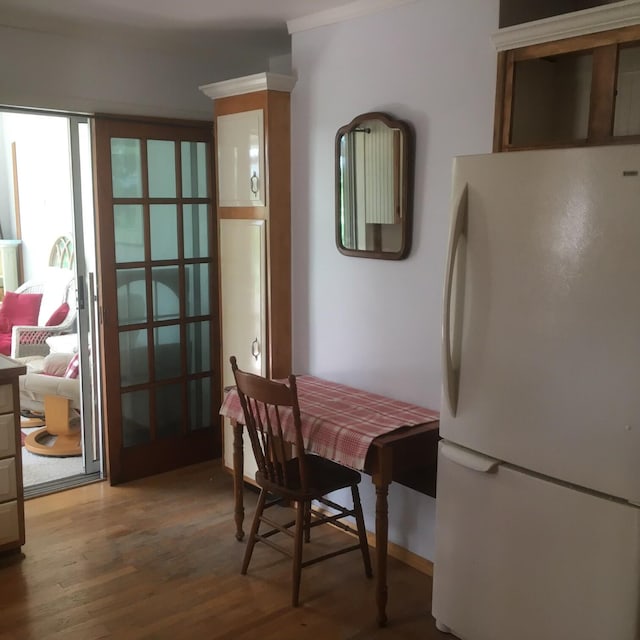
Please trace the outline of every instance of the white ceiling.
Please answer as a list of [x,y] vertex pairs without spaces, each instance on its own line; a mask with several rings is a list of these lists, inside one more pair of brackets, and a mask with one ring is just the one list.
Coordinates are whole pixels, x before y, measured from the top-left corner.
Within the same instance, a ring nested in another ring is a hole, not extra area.
[[282,28],[290,20],[347,4],[353,0],[0,0],[0,23],[5,23],[5,19],[20,22],[22,26],[29,26],[34,20],[49,19],[54,22],[65,21],[92,23],[106,23],[147,28],[170,28],[174,27],[193,28],[205,27],[213,29],[251,29]]
[[[354,3],[353,0],[0,0],[0,26],[10,27],[86,37],[125,37],[146,44],[163,41],[165,45],[173,42],[201,48],[216,39],[238,46],[247,39],[257,39],[265,43],[272,43],[275,56],[284,52],[276,50],[288,45],[287,22]],[[373,0],[357,0],[365,3]]]

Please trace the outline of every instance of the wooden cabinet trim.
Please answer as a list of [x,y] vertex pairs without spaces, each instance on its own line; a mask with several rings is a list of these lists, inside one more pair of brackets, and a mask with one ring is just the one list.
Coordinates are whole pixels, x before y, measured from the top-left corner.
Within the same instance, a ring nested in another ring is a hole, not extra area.
[[613,44],[626,44],[640,39],[640,24],[627,27],[569,38],[540,44],[531,45],[511,50],[515,61],[539,58],[576,52],[586,52],[596,48]]
[[239,219],[262,220],[267,220],[267,207],[222,207],[218,206],[218,220],[227,219]]
[[502,148],[503,144],[502,122],[504,121],[503,115],[503,111],[506,107],[505,93],[506,79],[507,53],[499,51],[497,61],[496,84],[496,92],[494,108],[494,124],[493,147],[493,151],[496,152]]
[[268,272],[268,313],[269,369],[270,375],[277,378],[285,377],[291,373],[292,362],[291,341],[292,330],[291,323],[291,250],[290,143],[290,97],[288,93],[280,92],[269,92],[266,115],[267,133],[265,144],[268,203],[267,246]]
[[617,81],[618,45],[614,43],[594,50],[591,93],[590,98],[589,124],[588,135],[589,141],[597,144],[610,140],[613,135],[613,129],[615,109],[615,97]]

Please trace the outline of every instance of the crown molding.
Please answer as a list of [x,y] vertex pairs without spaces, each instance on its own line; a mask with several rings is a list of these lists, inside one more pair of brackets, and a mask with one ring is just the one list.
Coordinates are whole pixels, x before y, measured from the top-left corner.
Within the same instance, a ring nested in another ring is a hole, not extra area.
[[623,0],[617,3],[604,5],[593,8],[504,28],[495,33],[492,38],[497,51],[501,51],[598,32],[639,24],[640,20],[640,0]]
[[266,90],[272,90],[286,92],[290,93],[295,85],[296,79],[292,76],[265,72],[255,74],[238,78],[216,82],[205,85],[199,86],[200,91],[212,99],[215,99]]
[[309,15],[287,21],[287,26],[289,34],[293,34],[299,32],[348,20],[375,13],[405,4],[416,2],[416,0],[357,0],[348,4]]

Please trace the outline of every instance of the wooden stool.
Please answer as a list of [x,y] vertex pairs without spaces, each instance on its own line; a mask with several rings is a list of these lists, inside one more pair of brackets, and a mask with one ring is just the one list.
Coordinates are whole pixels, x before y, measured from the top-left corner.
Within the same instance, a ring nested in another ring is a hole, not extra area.
[[[29,434],[26,438],[24,446],[29,451],[38,455],[62,457],[81,455],[81,435],[79,423],[71,424],[70,413],[71,409],[70,405],[71,400],[65,397],[49,395],[44,398],[45,427]],[[40,442],[53,438],[51,443]]]

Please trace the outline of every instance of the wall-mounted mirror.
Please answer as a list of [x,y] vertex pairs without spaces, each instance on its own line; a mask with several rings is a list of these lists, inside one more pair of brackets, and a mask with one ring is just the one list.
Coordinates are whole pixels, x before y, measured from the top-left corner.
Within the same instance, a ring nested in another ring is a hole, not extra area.
[[360,115],[337,131],[336,138],[336,244],[341,253],[352,256],[387,259],[403,259],[408,255],[411,243],[411,194],[413,170],[413,132],[408,124],[383,113],[376,112]]

